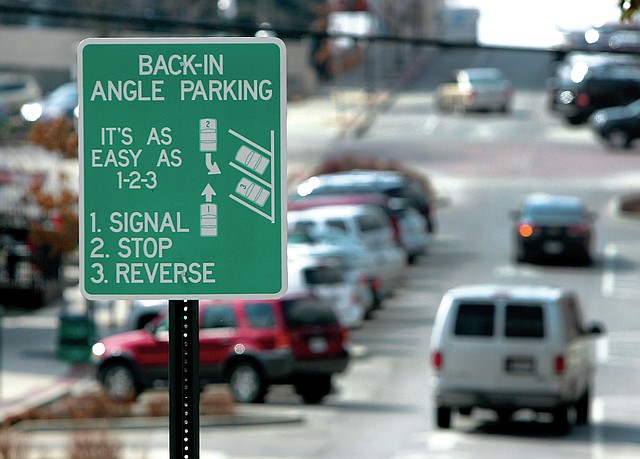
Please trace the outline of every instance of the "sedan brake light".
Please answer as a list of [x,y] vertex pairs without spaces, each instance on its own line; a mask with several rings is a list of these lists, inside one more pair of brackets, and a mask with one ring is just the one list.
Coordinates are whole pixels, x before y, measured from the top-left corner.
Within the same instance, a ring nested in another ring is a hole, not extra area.
[[522,237],[527,238],[533,236],[534,234],[537,230],[536,226],[529,223],[520,223],[517,228],[518,234]]
[[582,223],[583,224],[578,224],[570,225],[567,230],[567,233],[571,236],[584,236],[588,234],[589,234],[590,230],[589,225]]

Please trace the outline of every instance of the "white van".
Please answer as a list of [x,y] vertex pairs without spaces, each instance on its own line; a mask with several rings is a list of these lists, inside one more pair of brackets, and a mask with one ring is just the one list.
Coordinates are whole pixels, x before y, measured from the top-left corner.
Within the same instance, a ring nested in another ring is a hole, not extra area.
[[435,374],[433,381],[437,425],[442,428],[450,427],[453,410],[468,416],[475,407],[495,410],[500,418],[509,419],[514,412],[523,409],[552,414],[554,426],[558,431],[566,432],[570,429],[573,411],[578,424],[588,424],[591,391],[595,367],[592,339],[603,332],[602,326],[595,324],[585,328],[576,294],[562,288],[535,286],[473,285],[452,289],[445,294],[437,312],[431,339],[431,359]]

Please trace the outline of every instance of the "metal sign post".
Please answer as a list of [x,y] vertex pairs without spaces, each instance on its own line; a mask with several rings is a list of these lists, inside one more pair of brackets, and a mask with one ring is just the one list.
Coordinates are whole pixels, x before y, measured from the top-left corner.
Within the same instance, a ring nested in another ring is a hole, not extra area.
[[170,459],[199,459],[199,393],[200,389],[199,370],[199,302],[195,300],[170,300],[169,305],[169,382],[170,399],[169,416],[170,440]]

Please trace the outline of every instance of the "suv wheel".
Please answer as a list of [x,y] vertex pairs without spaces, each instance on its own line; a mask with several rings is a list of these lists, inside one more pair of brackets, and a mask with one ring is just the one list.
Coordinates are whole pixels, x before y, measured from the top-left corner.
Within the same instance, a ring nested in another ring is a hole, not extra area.
[[451,424],[451,416],[452,412],[451,408],[442,406],[437,406],[436,417],[437,426],[440,428],[446,429],[450,428]]
[[135,377],[131,369],[128,365],[121,363],[114,363],[106,366],[101,372],[101,382],[108,395],[117,400],[133,400],[140,394],[140,389]]
[[614,148],[619,149],[626,149],[630,147],[630,140],[628,135],[623,131],[619,129],[613,129],[609,134],[607,138],[609,145]]
[[263,401],[266,394],[266,385],[262,375],[254,363],[248,362],[240,362],[232,367],[229,372],[227,380],[231,393],[236,401],[240,403],[258,403]]
[[332,381],[330,375],[317,375],[319,376],[304,377],[296,381],[295,385],[296,391],[303,399],[306,404],[317,404],[321,402],[323,398],[331,393],[332,389]]

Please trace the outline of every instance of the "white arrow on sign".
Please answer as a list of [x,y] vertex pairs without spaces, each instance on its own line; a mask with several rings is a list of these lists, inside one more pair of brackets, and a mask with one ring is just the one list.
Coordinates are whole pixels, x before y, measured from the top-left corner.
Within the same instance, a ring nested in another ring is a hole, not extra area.
[[221,173],[219,167],[215,161],[212,161],[212,154],[208,153],[207,152],[205,162],[206,160],[206,165],[209,171],[209,175],[216,175]]
[[206,202],[212,202],[212,197],[216,195],[216,191],[212,188],[210,184],[207,184],[201,194],[201,195],[206,197],[205,198]]

